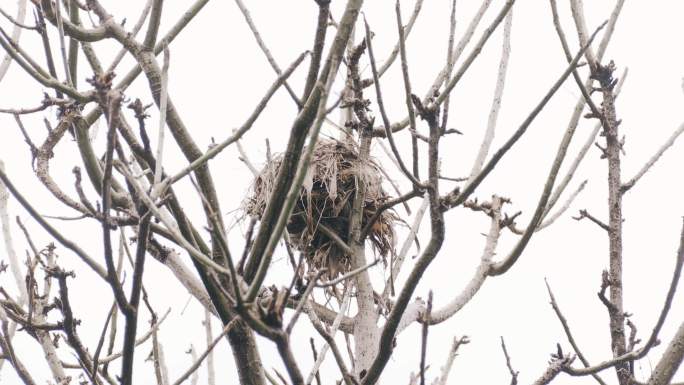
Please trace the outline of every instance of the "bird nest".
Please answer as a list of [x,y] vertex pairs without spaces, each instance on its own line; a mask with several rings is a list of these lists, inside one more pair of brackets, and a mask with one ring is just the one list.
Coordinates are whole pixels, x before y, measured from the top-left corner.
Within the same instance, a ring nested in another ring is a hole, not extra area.
[[[327,267],[326,277],[331,279],[350,270],[351,263],[350,256],[334,238],[337,237],[345,243],[349,244],[349,220],[357,187],[362,183],[365,188],[365,196],[363,204],[362,228],[365,228],[380,206],[391,197],[382,189],[383,178],[380,167],[374,160],[370,159],[362,162],[356,145],[330,139],[318,140],[314,150],[309,170],[306,176],[297,201],[287,224],[287,230],[291,245],[303,254],[309,271],[316,271]],[[260,218],[264,211],[274,185],[282,160],[282,155],[273,157],[255,179],[250,196],[244,201],[244,207],[247,214]],[[368,238],[375,253],[385,258],[388,254],[394,252],[394,235],[393,225],[397,218],[391,210],[384,210],[368,231]]]

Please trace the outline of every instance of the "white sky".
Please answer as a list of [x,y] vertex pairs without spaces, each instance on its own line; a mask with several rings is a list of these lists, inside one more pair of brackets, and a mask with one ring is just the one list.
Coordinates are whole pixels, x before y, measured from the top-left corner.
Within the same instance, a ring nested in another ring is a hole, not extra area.
[[[504,276],[489,279],[475,299],[452,319],[430,329],[428,379],[436,376],[454,336],[468,335],[473,342],[462,347],[450,377],[450,383],[508,383],[509,378],[498,338],[504,335],[514,368],[520,371],[519,383],[530,383],[542,373],[557,341],[571,349],[549,305],[543,278],[549,281],[585,355],[595,364],[611,357],[607,313],[596,297],[602,270],[607,267],[607,237],[589,221],[577,222],[569,218],[583,208],[600,218],[606,218],[606,163],[593,147],[569,188],[570,192],[585,178],[589,185],[555,225],[536,235],[518,263]],[[202,149],[213,139],[222,140],[244,121],[276,77],[254,40],[234,2],[213,1],[171,45],[170,96]],[[682,122],[682,81],[684,61],[681,45],[683,4],[676,1],[626,3],[605,58],[614,60],[620,73],[629,66],[629,75],[616,105],[626,135],[623,180],[630,179]],[[646,339],[657,318],[671,277],[684,207],[683,152],[681,139],[624,198],[624,262],[625,310],[632,313],[641,338]],[[519,1],[514,7],[512,50],[494,149],[508,138],[566,67],[547,1]],[[483,201],[495,193],[513,199],[507,213],[523,212],[518,223],[523,226],[529,220],[559,142],[580,92],[569,78],[520,141],[475,194]],[[443,139],[442,165],[445,176],[464,176],[470,169],[487,122],[501,50],[502,28],[498,30],[451,96],[450,125],[466,134]],[[437,309],[459,293],[477,266],[489,221],[481,214],[456,208],[448,213],[447,241],[414,294],[425,298],[432,289]],[[162,266],[150,257],[144,282],[159,314],[171,307],[171,314],[160,331],[172,381],[192,362],[185,352],[192,342],[201,352],[204,342],[201,307],[193,299],[182,312],[190,296]],[[313,1],[251,1],[246,4],[281,69],[312,45],[317,10]],[[445,61],[451,1],[426,1],[408,42],[409,62],[414,92],[422,96]],[[30,169],[30,154],[11,116],[1,115],[0,156],[10,177],[45,215],[72,215],[40,185]],[[110,303],[110,289],[82,267],[73,254],[59,247],[61,263],[79,274],[72,284],[72,299],[82,321],[78,331],[93,351]],[[274,152],[283,151],[296,109],[285,90],[280,90],[251,130],[245,135],[243,145],[257,168],[265,161],[265,138],[269,138]],[[210,163],[228,222],[233,222],[252,175],[238,159],[237,150],[232,146]],[[409,373],[418,371],[421,329],[414,325],[398,337],[398,346],[384,373],[383,383],[407,383]],[[384,59],[397,41],[393,1],[367,1],[364,10],[375,36],[373,43],[377,58]],[[0,85],[0,108],[38,106],[44,92],[15,64]],[[52,222],[96,257],[101,255],[101,232],[98,223]],[[403,89],[398,61],[381,81],[391,121],[404,118]],[[73,194],[71,168],[81,163],[69,139],[59,144],[50,171]],[[35,368],[36,379],[43,384],[49,373],[32,340],[21,332],[14,341],[20,359]],[[308,339],[312,332],[303,318],[292,339],[301,368],[307,375],[312,362]],[[136,19],[142,2],[102,1],[107,9],[130,28]],[[216,349],[217,376],[224,383],[237,383],[227,342]],[[615,1],[586,2],[587,25],[591,30],[607,18]],[[677,297],[660,337],[667,342],[684,318],[684,296]],[[481,2],[461,0],[457,6],[457,40]],[[135,354],[139,383],[153,381],[152,364],[143,361],[150,351],[149,341]],[[38,246],[50,239],[14,200],[10,202],[10,216],[19,215],[33,232]],[[189,2],[167,1],[160,31],[164,31],[183,13]],[[635,365],[636,377],[646,380],[664,348],[664,343]],[[25,119],[28,131],[37,142],[45,133],[42,116],[54,121],[53,110]],[[569,163],[595,123],[582,120],[565,163]],[[561,18],[574,52],[578,49],[567,1],[560,1]],[[266,368],[283,367],[271,343],[265,340],[259,345]],[[169,139],[165,156],[166,170],[177,170],[186,163]],[[21,42],[41,64],[44,60],[38,38],[26,30]],[[287,267],[281,251],[268,283],[286,283]],[[142,76],[126,93],[126,97],[152,101]],[[376,145],[372,151],[406,191],[407,185]],[[495,0],[474,36],[475,42],[504,2]],[[114,56],[116,45],[109,43],[95,45],[105,64]],[[240,253],[244,223],[231,231],[231,247]],[[295,90],[302,90],[306,61],[289,81]],[[517,238],[506,232],[498,248],[498,255],[505,255]],[[321,370],[325,384],[338,377],[331,359]],[[79,89],[84,89],[86,77],[92,76],[84,59],[79,62]],[[590,384],[594,379],[560,376],[554,383]],[[3,384],[20,383],[7,364],[1,374]],[[188,211],[199,215],[199,203],[192,194],[186,194]],[[409,157],[408,132],[402,131],[398,141]],[[24,256],[24,238],[15,231],[15,248]],[[10,274],[1,274],[0,285],[15,290]],[[333,1],[333,16],[340,18],[343,1]],[[403,1],[404,21],[408,20],[413,2]],[[116,73],[125,74],[133,61],[129,57]],[[14,14],[15,2],[5,1],[2,9]],[[601,376],[609,383],[616,383],[611,370]],[[154,137],[157,114],[147,124]],[[147,314],[142,315],[139,330],[147,330]],[[377,268],[370,275],[380,282],[383,272]],[[187,182],[178,188],[192,193]],[[204,368],[199,383],[207,381]],[[102,149],[102,131],[96,141]],[[421,231],[424,245],[428,232]]]

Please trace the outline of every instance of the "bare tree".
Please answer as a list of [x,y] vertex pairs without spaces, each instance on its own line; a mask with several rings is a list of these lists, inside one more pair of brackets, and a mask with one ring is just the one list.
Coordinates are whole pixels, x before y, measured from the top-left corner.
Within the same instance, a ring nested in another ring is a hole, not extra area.
[[[275,79],[246,120],[228,136],[217,129],[218,139],[203,149],[195,128],[188,127],[168,87],[174,40],[203,9],[209,0],[195,1],[162,35],[163,0],[147,0],[133,26],[95,0],[19,0],[15,16],[0,8],[11,34],[0,27],[0,43],[7,56],[0,66],[0,80],[12,62],[30,77],[26,86],[48,90],[37,104],[0,110],[12,115],[29,148],[34,173],[51,196],[78,216],[51,218],[41,214],[32,195],[0,167],[0,210],[6,255],[2,262],[0,364],[7,362],[26,385],[45,382],[46,374],[35,371],[13,342],[17,333],[27,334],[38,345],[49,368],[49,382],[69,384],[75,372],[84,383],[133,384],[140,368],[133,365],[141,344],[151,339],[151,359],[157,384],[198,383],[197,371],[206,363],[209,383],[216,383],[214,346],[228,340],[241,384],[322,384],[321,365],[330,352],[339,371],[333,377],[348,385],[378,383],[395,349],[397,335],[415,323],[423,330],[420,363],[410,382],[446,384],[457,353],[471,339],[457,336],[439,373],[430,374],[426,357],[430,327],[455,317],[476,295],[486,280],[508,273],[527,249],[532,237],[565,213],[586,183],[569,192],[575,173],[594,143],[607,165],[608,220],[604,221],[583,208],[575,219],[593,221],[607,236],[606,267],[597,293],[609,317],[610,355],[597,364],[585,358],[568,322],[547,283],[551,304],[571,347],[559,343],[535,384],[548,384],[561,373],[573,376],[591,376],[602,385],[612,369],[620,385],[638,384],[633,366],[654,348],[671,308],[684,260],[684,227],[665,301],[650,334],[640,339],[626,309],[623,287],[623,198],[683,132],[684,123],[631,179],[624,178],[621,165],[624,141],[616,100],[626,75],[616,76],[619,64],[603,59],[625,1],[618,0],[602,25],[588,25],[581,0],[569,1],[578,43],[574,49],[563,30],[555,0],[546,5],[568,64],[510,135],[494,148],[502,97],[508,73],[515,0],[502,1],[496,10],[485,0],[461,36],[456,36],[456,0],[450,3],[448,36],[439,37],[448,51],[431,87],[419,90],[412,82],[406,41],[420,15],[424,1],[416,0],[408,20],[395,5],[396,31],[373,31],[363,14],[363,0],[349,0],[337,15],[328,0],[310,2],[318,11],[317,20],[300,20],[316,26],[310,49],[282,68],[277,62],[243,1],[235,2],[274,74]],[[527,188],[540,193],[525,225],[518,224],[521,213],[509,214],[504,185],[499,194],[483,200],[480,185],[498,168],[565,82],[573,81],[581,94],[554,156],[542,185]],[[450,126],[450,97],[495,33],[503,35],[494,95],[481,144],[465,176],[454,178],[440,162],[445,139],[463,132]],[[158,313],[143,281],[151,257],[166,267],[205,310],[206,349],[190,350],[192,361],[178,378],[171,378],[159,330],[167,316]],[[431,291],[426,300],[417,297],[417,288],[430,264],[443,253],[448,217],[458,207],[486,215],[489,225],[479,264],[470,281],[443,306],[434,305]],[[284,88],[298,112],[289,125],[289,138],[282,154],[270,154],[262,170],[253,164],[241,143],[276,92]],[[229,241],[230,229],[210,166],[214,157],[234,146],[255,177],[238,215],[246,228],[240,247]],[[97,341],[84,340],[79,333],[79,319],[96,316],[73,303],[89,285],[56,257],[76,255],[83,269],[110,288],[109,309]],[[669,384],[684,358],[684,322],[657,363],[647,384]],[[36,225],[17,222],[29,251],[22,262],[16,251],[7,205],[11,196],[55,242],[41,247],[36,242]],[[401,69],[403,105],[405,119],[392,123],[387,112],[384,76],[393,65]],[[290,342],[294,327],[308,322],[318,334],[311,341],[314,365],[306,368]],[[51,167],[57,146],[68,148],[80,158],[70,184]],[[596,124],[564,174],[559,175],[582,117]],[[73,229],[54,222],[99,223],[87,236],[102,236],[97,252],[85,250]],[[278,255],[284,255],[291,267],[284,286],[273,285],[266,279]],[[287,374],[273,370],[256,345],[262,339],[274,344]],[[397,45],[382,63],[372,45],[375,33],[394,37]],[[514,357],[500,339],[512,385],[519,381]],[[512,249],[496,251],[505,231],[516,237]],[[171,140],[186,159],[181,168],[168,145]],[[106,64],[102,53],[114,44],[121,50]],[[105,139],[95,139],[96,121],[106,122]],[[28,33],[40,41],[42,50],[20,41]],[[375,142],[387,152],[382,163],[372,154]],[[35,113],[56,110],[56,116],[41,123]],[[146,90],[129,88],[138,77],[146,79]],[[191,202],[201,202],[202,216],[189,210]],[[425,213],[429,219],[429,231],[418,232]],[[380,268],[385,276],[381,283],[369,273]],[[217,335],[211,327],[212,317],[223,325]],[[305,74],[303,83],[290,79],[297,70]],[[150,328],[143,332],[142,317],[149,315]],[[414,244],[420,250],[414,260],[408,255]],[[127,59],[135,64],[127,71],[120,69]],[[480,26],[486,13],[492,13],[487,26]],[[72,354],[57,348],[60,338]],[[25,21],[29,6],[35,20]],[[17,289],[9,289],[11,274]]]

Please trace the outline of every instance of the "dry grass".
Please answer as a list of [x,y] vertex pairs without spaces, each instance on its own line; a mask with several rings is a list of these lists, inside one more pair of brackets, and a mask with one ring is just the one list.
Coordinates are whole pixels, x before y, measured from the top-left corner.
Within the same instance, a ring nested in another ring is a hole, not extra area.
[[[366,225],[379,206],[391,197],[381,188],[383,180],[379,165],[372,160],[363,163],[359,161],[358,151],[355,145],[331,139],[325,139],[318,142],[314,151],[311,166],[304,182],[299,198],[287,224],[292,246],[304,254],[309,270],[316,270],[324,267],[328,269],[327,277],[331,279],[350,269],[350,256],[346,254],[338,244],[320,230],[321,225],[328,227],[346,243],[349,238],[349,219],[357,183],[365,183],[366,195],[364,202],[362,226]],[[264,168],[255,179],[250,196],[244,202],[245,211],[250,215],[260,217],[264,210],[282,161],[282,156],[275,156]],[[375,252],[384,258],[390,253],[394,252],[394,232],[393,227],[396,217],[392,211],[387,210],[382,213],[369,232],[368,237]]]

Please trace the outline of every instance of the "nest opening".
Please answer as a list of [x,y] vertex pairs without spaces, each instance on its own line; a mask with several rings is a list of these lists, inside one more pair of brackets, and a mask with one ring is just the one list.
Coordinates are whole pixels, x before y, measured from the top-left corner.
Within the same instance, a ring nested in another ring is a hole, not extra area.
[[[362,162],[356,145],[332,139],[322,139],[316,144],[308,171],[295,206],[286,226],[291,245],[302,253],[309,271],[317,271],[322,268],[328,268],[325,277],[331,279],[350,270],[351,262],[350,257],[337,242],[327,234],[333,234],[348,244],[349,236],[349,220],[356,191],[357,183],[363,183],[366,192],[363,204],[362,228],[364,228],[382,204],[391,197],[382,189],[383,176],[379,165],[372,159]],[[264,211],[282,162],[282,154],[272,158],[255,178],[249,195],[243,204],[246,214],[260,218]],[[387,255],[394,252],[394,233],[393,226],[397,218],[392,210],[385,210],[379,216],[368,232],[367,238],[376,254],[386,260]]]

